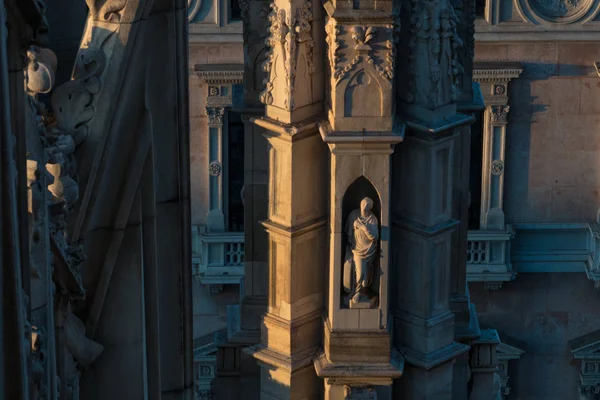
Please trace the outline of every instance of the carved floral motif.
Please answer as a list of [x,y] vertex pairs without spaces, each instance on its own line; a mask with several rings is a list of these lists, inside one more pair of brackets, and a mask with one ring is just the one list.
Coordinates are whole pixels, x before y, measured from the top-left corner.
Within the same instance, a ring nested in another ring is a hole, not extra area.
[[492,106],[490,107],[491,115],[491,123],[494,124],[506,124],[507,122],[507,118],[510,107],[506,105],[501,105],[503,106]]
[[223,122],[224,108],[206,107],[206,111],[208,118],[208,123],[211,124],[223,124]]
[[[392,24],[381,27],[369,26],[353,26],[350,31],[350,35],[355,44],[354,49],[356,53],[350,61],[344,65],[341,61],[340,48],[340,37],[345,33],[344,28],[336,23],[334,19],[330,18],[327,22],[326,27],[328,51],[328,56],[331,76],[338,82],[345,77],[363,60],[369,64],[384,78],[388,80],[392,80],[394,75],[395,59],[395,45],[398,39],[399,24]],[[372,44],[379,29],[385,30],[388,34],[388,40],[383,42],[383,58],[381,62],[375,59]]]

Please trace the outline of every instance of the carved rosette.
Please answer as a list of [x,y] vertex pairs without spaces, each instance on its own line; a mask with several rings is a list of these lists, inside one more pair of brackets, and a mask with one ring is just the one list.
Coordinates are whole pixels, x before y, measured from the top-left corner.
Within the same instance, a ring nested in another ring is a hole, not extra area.
[[490,106],[490,122],[495,125],[503,125],[507,124],[508,113],[511,108],[507,105],[503,105],[499,106]]
[[222,125],[223,123],[224,108],[206,107],[206,111],[208,118],[208,123],[211,124],[218,125]]
[[[288,9],[281,9],[275,3],[271,3],[271,11],[269,15],[270,29],[270,35],[266,42],[270,49],[266,60],[263,65],[263,69],[268,75],[265,85],[265,89],[260,96],[260,101],[266,105],[270,105],[290,111],[310,103],[312,99],[312,76],[314,72],[313,55],[314,40],[312,36],[312,23],[313,17],[311,9],[313,3],[305,0],[300,7]],[[295,97],[297,72],[302,72],[302,87],[304,95]],[[277,81],[284,85],[284,95],[278,98],[273,89]]]
[[412,0],[410,17],[411,35],[409,42],[409,60],[408,92],[405,99],[408,103],[412,103],[434,109],[458,100],[460,96],[460,77],[464,71],[458,56],[458,49],[464,45],[457,32],[457,27],[461,22],[449,0],[430,0],[424,1]]

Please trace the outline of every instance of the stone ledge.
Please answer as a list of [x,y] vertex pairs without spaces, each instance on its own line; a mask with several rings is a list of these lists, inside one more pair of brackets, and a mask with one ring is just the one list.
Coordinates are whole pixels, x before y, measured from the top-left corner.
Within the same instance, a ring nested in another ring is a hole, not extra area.
[[424,369],[429,370],[446,363],[450,361],[464,353],[468,352],[470,350],[470,346],[456,342],[454,342],[434,352],[426,354],[404,347],[399,347],[398,351],[403,355],[406,361],[410,364]]
[[324,323],[324,352],[329,362],[338,363],[385,363],[389,362],[391,355],[391,338],[389,332],[386,330],[367,331],[363,330],[332,330],[327,319]]
[[318,377],[327,379],[330,384],[343,384],[347,382],[355,385],[361,383],[373,385],[389,385],[393,380],[401,377],[403,375],[405,359],[397,352],[393,350],[390,362],[386,363],[376,363],[370,364],[366,363],[358,364],[333,363],[328,360],[324,352],[320,353],[314,360],[315,369]]
[[243,352],[257,359],[259,363],[268,368],[279,368],[291,373],[301,369],[310,365],[317,350],[317,346],[295,354],[291,356],[285,355],[268,348],[261,344],[253,346],[249,347],[243,349]]

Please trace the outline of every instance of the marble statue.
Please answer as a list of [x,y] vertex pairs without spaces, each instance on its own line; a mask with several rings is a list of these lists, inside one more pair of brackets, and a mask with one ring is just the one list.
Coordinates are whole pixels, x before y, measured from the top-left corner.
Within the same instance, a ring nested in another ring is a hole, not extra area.
[[377,255],[379,236],[379,228],[377,218],[372,211],[373,205],[373,200],[367,197],[361,199],[360,209],[353,210],[348,217],[345,230],[348,237],[348,248],[346,253],[345,268],[351,271],[353,265],[354,277],[354,288],[349,290],[353,305],[365,302],[370,302],[370,298],[368,289],[371,284],[374,273],[374,261]]

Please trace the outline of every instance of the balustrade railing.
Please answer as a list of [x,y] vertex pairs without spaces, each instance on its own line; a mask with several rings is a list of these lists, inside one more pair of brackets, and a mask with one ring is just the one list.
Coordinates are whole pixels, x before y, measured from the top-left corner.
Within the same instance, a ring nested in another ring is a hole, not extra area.
[[502,231],[468,231],[467,259],[467,281],[474,281],[485,282],[487,287],[493,289],[497,289],[501,286],[503,282],[513,280],[515,275],[510,260],[510,240],[515,235],[511,227],[507,225],[507,229]]
[[193,263],[193,274],[195,278],[205,284],[215,285],[232,284],[239,284],[244,275],[244,232],[201,233],[197,226],[192,233]]

